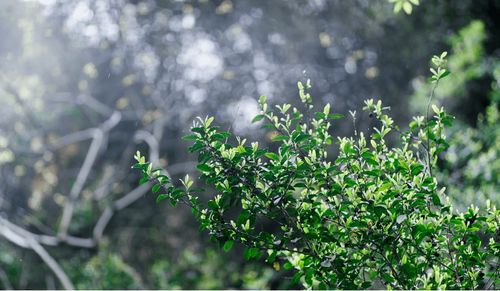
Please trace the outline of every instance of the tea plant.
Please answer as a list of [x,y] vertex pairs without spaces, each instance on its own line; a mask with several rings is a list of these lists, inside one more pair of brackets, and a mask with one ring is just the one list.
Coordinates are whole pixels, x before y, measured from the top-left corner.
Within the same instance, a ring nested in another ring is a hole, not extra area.
[[[213,125],[214,118],[199,118],[191,129],[192,134],[183,138],[194,143],[188,150],[198,153],[198,168],[205,183],[213,186],[216,193],[206,204],[199,202],[196,193],[203,190],[193,188],[194,181],[187,176],[181,181],[182,187],[176,187],[168,176],[159,169],[154,169],[139,152],[135,156],[137,163],[134,167],[142,170],[141,182],[154,181],[152,191],[157,194],[157,201],[168,200],[173,205],[180,203],[189,206],[203,229],[227,251],[237,242],[245,246],[244,257],[248,259],[263,257],[276,268],[294,269],[293,283],[300,283],[306,288],[323,288],[355,289],[382,286],[399,289],[459,289],[498,288],[500,211],[493,205],[482,211],[473,206],[462,212],[455,211],[446,196],[446,189],[440,187],[432,173],[439,156],[448,146],[445,135],[445,128],[451,126],[453,118],[441,108],[431,105],[431,92],[427,117],[416,116],[406,131],[400,131],[380,101],[366,100],[364,108],[378,123],[371,134],[355,133],[353,137],[335,137],[330,134],[331,125],[342,116],[332,112],[329,104],[310,118],[288,103],[272,109],[264,96],[260,97],[261,113],[254,118],[254,122],[265,120],[265,127],[277,132],[273,139],[279,146],[275,152],[261,148],[258,142],[249,143],[237,136],[235,145],[228,142],[231,134]],[[449,72],[445,69],[446,53],[433,57],[432,80],[436,86]],[[312,99],[308,91],[312,84],[298,82],[299,96],[309,113],[313,110]],[[396,146],[390,146],[386,140],[390,134],[398,134],[401,140]],[[326,150],[336,142],[339,155],[330,159]],[[274,230],[263,229],[263,224],[275,226]]]

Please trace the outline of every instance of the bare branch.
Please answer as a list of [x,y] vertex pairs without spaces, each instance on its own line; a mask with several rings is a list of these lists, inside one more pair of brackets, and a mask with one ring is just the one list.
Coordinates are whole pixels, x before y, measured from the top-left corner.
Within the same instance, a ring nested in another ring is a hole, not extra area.
[[65,146],[71,144],[83,141],[91,138],[95,136],[97,130],[94,128],[91,128],[72,133],[64,136],[54,141],[54,142],[51,146],[47,147],[50,150],[55,150]]
[[5,219],[0,217],[0,234],[10,241],[19,246],[24,248],[33,249],[44,262],[53,272],[59,280],[65,289],[69,290],[74,289],[74,287],[69,278],[59,265],[41,245],[31,233],[9,222]]
[[86,157],[80,170],[77,176],[76,181],[71,189],[69,196],[65,204],[61,221],[59,228],[59,236],[64,237],[67,235],[68,230],[72,217],[75,205],[75,202],[79,195],[86,181],[92,167],[95,161],[100,147],[101,147],[103,139],[103,135],[102,131],[97,131],[87,153]]
[[33,239],[29,239],[30,246],[40,257],[47,265],[53,272],[59,280],[65,289],[70,290],[75,289],[69,278],[59,265],[41,245]]
[[121,114],[117,111],[115,111],[110,118],[103,123],[99,128],[94,131],[94,136],[82,166],[75,182],[71,190],[68,198],[65,204],[61,221],[59,228],[59,236],[63,238],[67,236],[68,229],[72,218],[76,199],[77,199],[87,179],[91,169],[96,159],[104,140],[104,135],[115,126],[117,125],[121,118]]
[[100,241],[101,238],[106,227],[114,214],[115,211],[121,210],[125,208],[134,202],[145,194],[149,190],[150,184],[146,183],[136,188],[123,197],[115,201],[110,205],[108,205],[102,214],[93,230],[93,234],[96,241]]

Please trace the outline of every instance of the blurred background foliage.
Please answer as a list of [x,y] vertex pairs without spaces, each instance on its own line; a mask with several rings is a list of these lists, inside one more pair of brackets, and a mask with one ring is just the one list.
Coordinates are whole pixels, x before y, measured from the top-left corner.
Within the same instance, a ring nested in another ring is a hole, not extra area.
[[[448,50],[451,75],[436,93],[436,102],[444,105],[457,119],[449,140],[451,148],[442,156],[440,178],[459,208],[469,204],[484,205],[486,197],[499,204],[499,104],[500,99],[499,18],[500,1],[490,0],[423,0],[411,9],[412,14],[394,13],[395,4],[385,0],[236,1],[232,0],[167,1],[159,0],[47,0],[29,1],[5,0],[0,2],[0,212],[0,283],[3,288],[62,288],[58,278],[30,241],[40,245],[61,268],[76,288],[87,289],[188,288],[197,289],[248,288],[294,288],[288,284],[290,274],[259,262],[246,262],[237,246],[227,254],[200,233],[188,210],[155,203],[145,187],[137,187],[137,174],[129,169],[136,149],[150,153],[151,159],[177,178],[192,172],[195,164],[182,139],[195,116],[215,115],[219,124],[249,138],[268,143],[273,133],[249,124],[257,109],[257,96],[266,95],[271,102],[299,103],[295,82],[309,78],[313,81],[313,95],[317,103],[331,102],[336,112],[347,114],[349,110],[359,110],[365,98],[379,98],[389,105],[397,123],[408,121],[415,114],[425,114],[429,87],[426,82],[429,57],[443,50]],[[353,134],[352,123],[346,120],[335,125],[335,134],[344,136]],[[357,129],[368,129],[373,121],[366,116],[358,116]]]
[[[500,61],[497,55],[487,55],[485,47],[487,36],[484,23],[476,19],[448,39],[451,50],[451,55],[448,61],[448,67],[452,73],[448,82],[443,82],[435,92],[435,101],[442,104],[456,116],[457,120],[449,138],[450,148],[443,157],[442,171],[439,173],[441,181],[448,189],[448,193],[460,210],[471,204],[484,206],[488,199],[498,205],[500,201],[500,185],[498,181],[500,173],[500,138],[499,115],[500,87]],[[414,81],[416,89],[410,99],[412,112],[424,112],[431,87],[429,83],[424,81],[424,77],[417,77]]]

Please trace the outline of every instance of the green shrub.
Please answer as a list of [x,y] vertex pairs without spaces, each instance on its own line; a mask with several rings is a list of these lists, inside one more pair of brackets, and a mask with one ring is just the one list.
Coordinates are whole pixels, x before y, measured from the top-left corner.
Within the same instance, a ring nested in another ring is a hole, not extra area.
[[[484,23],[476,20],[472,22],[450,38],[449,43],[452,53],[447,63],[450,70],[454,72],[447,81],[436,90],[435,99],[436,103],[443,104],[448,108],[455,108],[457,112],[461,114],[449,134],[448,140],[450,147],[442,158],[441,166],[436,173],[439,183],[447,188],[447,195],[451,198],[454,205],[462,210],[472,203],[480,207],[484,207],[487,200],[498,207],[500,203],[500,138],[499,116],[500,90],[500,60],[496,57],[486,55],[484,43],[487,38]],[[423,83],[423,78],[416,78],[415,83],[416,90],[410,98],[410,105],[413,111],[425,111],[425,101],[431,84]],[[487,85],[481,92],[471,91],[481,80],[487,80],[486,84],[491,83],[491,87]],[[488,106],[484,108],[482,99],[488,102]]]
[[[215,188],[216,195],[205,204],[200,203],[195,193],[203,190],[193,188],[194,181],[187,176],[181,182],[183,187],[177,188],[166,173],[152,167],[139,152],[136,156],[138,162],[134,167],[142,170],[141,182],[154,181],[153,192],[158,194],[157,201],[169,200],[172,205],[181,203],[190,207],[204,230],[227,251],[237,242],[245,246],[244,257],[248,259],[264,257],[277,268],[294,269],[293,283],[300,283],[307,288],[330,288],[353,289],[385,286],[398,289],[445,288],[457,289],[494,288],[498,285],[499,230],[500,213],[494,205],[483,212],[471,205],[464,213],[454,209],[432,173],[440,154],[448,147],[445,136],[445,128],[451,125],[453,118],[441,108],[428,104],[427,117],[415,117],[405,132],[399,130],[380,101],[366,100],[364,109],[379,123],[369,136],[355,131],[354,137],[334,137],[330,134],[331,124],[342,116],[331,112],[330,104],[313,114],[309,80],[306,84],[298,83],[299,95],[307,110],[305,115],[288,103],[277,107],[277,111],[272,110],[264,97],[259,98],[262,113],[254,118],[254,122],[266,121],[265,127],[277,132],[273,139],[277,144],[277,151],[261,149],[256,141],[247,146],[246,140],[236,137],[236,144],[229,144],[230,134],[213,125],[213,117],[198,120],[191,129],[193,133],[184,138],[194,142],[189,151],[198,153],[198,168],[204,181]],[[431,99],[440,80],[447,75],[445,53],[433,58]],[[337,141],[339,153],[334,159],[328,157],[326,149]],[[385,140],[392,134],[400,134],[400,143],[391,147]],[[275,232],[261,226],[271,223],[275,226]]]

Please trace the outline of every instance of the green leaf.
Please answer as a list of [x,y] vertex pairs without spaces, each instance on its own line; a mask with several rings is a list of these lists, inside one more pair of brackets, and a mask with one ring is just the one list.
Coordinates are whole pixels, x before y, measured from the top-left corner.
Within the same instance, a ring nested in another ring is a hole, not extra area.
[[330,120],[334,120],[341,119],[345,116],[344,115],[336,113],[332,113],[334,114],[329,114],[328,117]]
[[408,2],[404,2],[403,5],[403,10],[406,12],[404,13],[411,14],[413,9],[412,7],[412,4]]
[[145,176],[141,178],[139,182],[141,185],[146,183],[149,182],[149,177],[147,176]]
[[132,168],[135,169],[142,169],[143,167],[141,163],[137,163],[133,165]]
[[351,153],[352,151],[352,145],[349,143],[345,143],[344,147],[343,148],[344,153]]
[[205,122],[205,127],[209,127],[211,125],[215,118],[213,117],[209,117]]
[[368,151],[366,151],[362,153],[361,156],[366,159],[373,159],[375,158],[374,154]]
[[414,177],[415,176],[419,174],[423,171],[424,167],[422,164],[414,164],[412,165],[411,166],[411,173]]
[[327,116],[322,112],[316,112],[315,114],[315,118],[319,120],[319,119],[323,119]]
[[442,120],[443,124],[449,127],[450,127],[454,124],[453,123],[454,118],[452,116],[448,115],[446,115]]
[[419,244],[426,235],[427,233],[427,228],[425,225],[421,224],[418,224],[413,227],[412,235],[416,238],[417,243]]
[[264,155],[268,158],[272,160],[278,161],[279,160],[279,156],[276,154],[272,152],[268,152]]
[[446,70],[442,73],[441,73],[440,77],[441,79],[444,78],[450,74],[450,71]]
[[432,200],[434,205],[441,206],[441,204],[442,206],[441,201],[438,194],[437,193],[433,193],[432,196]]
[[283,135],[277,135],[273,137],[272,140],[273,142],[282,141],[288,140],[288,137]]
[[355,180],[346,176],[344,179],[344,183],[349,187],[352,187],[356,185],[357,184]]
[[[292,284],[294,284],[294,285],[299,283],[303,275],[304,274],[300,271],[296,272],[292,279]],[[289,264],[290,267],[289,268],[293,267],[292,266],[291,264],[287,262],[284,267],[286,270],[286,268]]]
[[212,137],[213,140],[222,140],[226,139],[229,135],[224,133],[215,133],[217,134],[213,134]]
[[387,207],[383,205],[378,205],[374,207],[374,211],[379,217],[383,215],[381,214],[387,214],[388,212]]
[[165,199],[169,198],[169,195],[165,194],[161,194],[159,195],[158,195],[156,199],[156,203],[158,203]]
[[208,208],[214,211],[216,211],[218,208],[218,206],[216,202],[212,200],[208,201],[207,204]]
[[159,184],[155,184],[154,186],[153,184],[152,191],[153,193],[157,193],[161,187],[161,185]]
[[259,103],[262,104],[266,103],[266,98],[267,100],[266,96],[263,96],[263,95],[259,97]]
[[190,147],[187,149],[191,152],[195,152],[198,151],[203,148],[204,148],[204,144],[198,141],[196,142]]
[[252,119],[252,121],[250,122],[255,123],[261,121],[265,116],[261,114],[260,114],[256,116]]
[[258,256],[259,254],[259,249],[257,248],[252,248],[254,247],[245,249],[244,254],[244,258],[247,260],[249,260]]
[[191,130],[193,132],[203,134],[205,132],[204,128],[200,127],[192,127]]
[[249,220],[250,216],[250,212],[247,210],[243,210],[240,214],[237,221],[238,224],[242,224],[248,220]]
[[393,183],[387,182],[385,183],[379,188],[379,192],[383,192],[388,190],[392,188],[393,185],[391,184]]
[[396,3],[394,7],[394,13],[400,13],[398,12],[402,9],[403,5],[403,2],[399,1],[397,2]]
[[198,164],[197,167],[197,169],[203,172],[211,172],[212,170],[212,168],[206,164]]
[[171,191],[171,196],[176,199],[177,199],[183,196],[185,192],[184,190],[178,188]]
[[368,281],[366,281],[361,284],[361,289],[364,289],[365,290],[371,287],[372,286],[372,282]]
[[301,133],[302,134],[300,134],[293,140],[297,143],[299,143],[308,139],[311,137],[310,135]]
[[395,282],[395,279],[390,275],[386,273],[382,273],[384,274],[381,274],[382,279],[387,283],[391,283]]
[[327,103],[324,108],[323,111],[324,114],[327,115],[329,114],[330,110],[330,105],[331,104]]
[[228,252],[232,247],[234,243],[234,241],[233,240],[229,240],[225,242],[223,246],[223,250],[226,252]]
[[198,135],[192,134],[188,135],[186,135],[182,137],[183,140],[190,141],[194,141],[198,139]]

